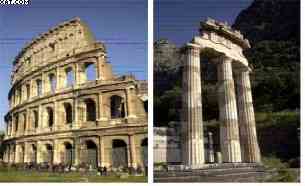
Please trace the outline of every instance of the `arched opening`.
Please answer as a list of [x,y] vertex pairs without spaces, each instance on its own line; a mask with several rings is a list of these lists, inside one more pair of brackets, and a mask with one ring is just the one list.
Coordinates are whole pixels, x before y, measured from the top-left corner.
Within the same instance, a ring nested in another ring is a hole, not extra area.
[[146,138],[142,140],[141,143],[141,149],[143,164],[146,168],[148,164],[148,147],[147,149],[148,145],[148,138]]
[[25,155],[24,157],[25,153],[25,149],[24,145],[22,145],[20,151],[20,159],[21,163],[22,163],[26,162],[24,160]]
[[96,79],[96,75],[95,64],[93,63],[88,63],[84,64],[84,65],[86,77],[86,80],[89,81],[95,80]]
[[74,85],[74,83],[75,79],[74,81],[73,69],[70,67],[69,67],[65,70],[66,74],[66,87],[69,87]]
[[72,165],[73,161],[73,147],[71,143],[67,142],[64,143],[65,148],[64,159],[65,164],[68,165]]
[[96,105],[94,100],[90,99],[86,99],[85,101],[86,109],[86,121],[96,121]]
[[23,115],[23,130],[26,131],[27,127],[26,129],[27,121],[27,116],[25,112]]
[[51,107],[47,107],[46,109],[47,113],[48,125],[49,128],[53,127],[54,121],[54,113],[52,108]]
[[73,121],[73,116],[72,107],[70,103],[64,103],[65,115],[65,123],[67,124],[71,124]]
[[27,101],[30,97],[30,85],[28,84],[26,84],[26,95]]
[[89,140],[87,141],[86,142],[87,158],[87,164],[93,166],[91,167],[96,168],[98,165],[98,149],[96,145],[93,141]]
[[45,162],[53,164],[53,149],[52,145],[48,144],[45,145],[46,151],[46,153],[44,157]]
[[49,82],[50,90],[53,94],[55,92],[56,88],[56,82],[57,84],[56,79],[56,78],[54,74],[50,74],[49,77]]
[[116,95],[112,95],[114,96],[111,96],[110,101],[111,99],[111,118],[121,118],[125,117],[125,107],[124,102],[122,97]]
[[143,102],[145,112],[148,113],[148,100],[147,100]]
[[36,92],[37,96],[41,96],[42,94],[42,80],[41,79],[37,79],[36,82],[36,89],[37,87],[36,91],[38,92]]
[[39,119],[38,114],[38,113],[35,109],[33,112],[34,128],[36,128],[34,129],[38,128]]
[[19,117],[17,114],[15,117],[15,132],[17,132],[19,127]]
[[37,163],[37,148],[35,144],[32,144],[31,146],[30,161],[30,162],[35,163]]
[[116,139],[112,141],[112,166],[116,168],[121,167],[127,167],[128,165],[128,156],[127,145],[124,140],[122,140]]

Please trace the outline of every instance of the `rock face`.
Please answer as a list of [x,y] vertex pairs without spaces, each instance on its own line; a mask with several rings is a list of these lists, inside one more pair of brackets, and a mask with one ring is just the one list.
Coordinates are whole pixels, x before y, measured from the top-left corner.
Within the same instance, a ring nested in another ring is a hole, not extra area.
[[260,41],[273,39],[274,40],[292,40],[299,41],[300,37],[300,0],[293,0],[289,1],[285,0],[254,0],[250,7],[242,11],[237,17],[233,27],[241,31],[252,43],[250,44],[254,44]]
[[233,27],[241,31],[250,41],[252,48],[245,52],[246,57],[249,59],[249,63],[254,66],[255,79],[252,78],[253,84],[253,90],[256,110],[263,111],[279,111],[287,109],[295,109],[300,107],[299,95],[300,89],[299,85],[300,55],[300,0],[289,1],[279,0],[255,0],[250,7],[241,12],[234,23]]
[[154,97],[155,95],[154,104],[154,109],[156,114],[154,114],[154,125],[157,126],[167,125],[168,121],[177,121],[180,119],[179,114],[181,97],[181,80],[182,74],[180,70],[180,65],[182,64],[180,50],[179,48],[169,41],[165,39],[161,39],[154,43]]

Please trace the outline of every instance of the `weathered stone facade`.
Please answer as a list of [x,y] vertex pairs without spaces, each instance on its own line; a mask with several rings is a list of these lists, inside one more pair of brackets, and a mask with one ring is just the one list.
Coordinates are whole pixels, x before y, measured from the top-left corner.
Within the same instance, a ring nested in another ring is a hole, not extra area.
[[[79,165],[83,163],[89,164],[95,167],[99,166],[114,167],[126,166],[131,167],[143,167],[147,159],[147,92],[146,82],[139,82],[132,76],[124,76],[118,77],[112,74],[111,64],[107,62],[107,54],[104,44],[95,40],[88,27],[78,17],[59,25],[42,34],[26,45],[15,59],[11,79],[11,89],[8,96],[10,108],[5,118],[7,125],[5,140],[6,150],[4,156],[4,161],[10,163],[45,163]],[[93,79],[89,79],[88,69],[94,67],[91,73],[95,74]]]
[[[218,78],[217,88],[219,111],[220,133],[220,145],[221,153],[218,162],[231,163],[238,163],[242,162],[253,163],[260,163],[260,152],[257,140],[254,113],[249,75],[251,70],[245,57],[242,52],[245,49],[250,47],[248,40],[238,31],[234,30],[224,23],[218,22],[212,19],[206,21],[201,23],[200,36],[195,36],[189,44],[188,42],[184,48],[185,58],[183,68],[182,123],[182,137],[182,163],[187,168],[195,169],[204,167],[205,161],[205,155],[202,112],[202,93],[201,70],[200,63],[202,58],[206,59],[217,66],[217,80]],[[213,160],[213,157],[208,158]]]

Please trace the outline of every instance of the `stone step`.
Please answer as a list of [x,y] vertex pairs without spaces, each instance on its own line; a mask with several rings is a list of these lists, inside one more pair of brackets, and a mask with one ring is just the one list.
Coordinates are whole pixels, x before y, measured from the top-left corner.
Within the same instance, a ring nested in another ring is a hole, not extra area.
[[264,176],[264,171],[263,167],[235,167],[227,168],[229,167],[223,168],[222,167],[211,169],[196,170],[188,171],[168,171],[170,172],[155,171],[154,178],[155,182],[257,182],[261,180]]

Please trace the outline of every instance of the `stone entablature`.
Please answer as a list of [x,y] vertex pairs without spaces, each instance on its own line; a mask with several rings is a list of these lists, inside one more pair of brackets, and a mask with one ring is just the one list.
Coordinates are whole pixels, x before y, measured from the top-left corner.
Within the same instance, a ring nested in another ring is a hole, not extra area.
[[[5,117],[7,125],[4,144],[6,148],[4,161],[10,163],[49,163],[54,164],[61,163],[77,165],[81,163],[89,164],[95,167],[99,166],[116,167],[122,166],[143,167],[147,165],[143,161],[147,161],[147,91],[143,90],[143,81],[137,81],[132,75],[116,76],[112,73],[111,64],[107,62],[107,53],[104,45],[94,40],[92,34],[82,21],[77,18],[61,24],[42,36],[36,39],[24,48],[16,58],[11,81],[12,87],[9,93],[9,110]],[[53,53],[40,51],[39,45],[47,46],[51,43],[56,43]],[[33,60],[30,64],[24,61],[29,57]],[[72,37],[61,43],[56,41],[64,40],[66,36]],[[76,39],[70,33],[80,34]],[[66,46],[69,39],[71,46]],[[92,67],[90,73],[88,67]],[[142,155],[145,150],[146,156]],[[114,157],[113,162],[110,157]],[[45,56],[41,56],[39,52]]]

